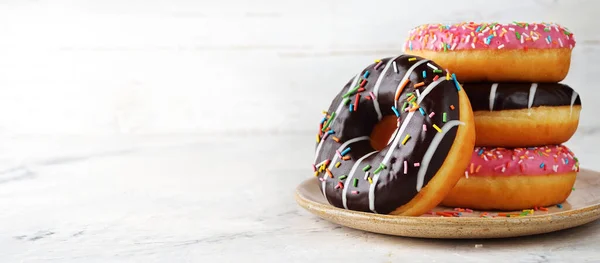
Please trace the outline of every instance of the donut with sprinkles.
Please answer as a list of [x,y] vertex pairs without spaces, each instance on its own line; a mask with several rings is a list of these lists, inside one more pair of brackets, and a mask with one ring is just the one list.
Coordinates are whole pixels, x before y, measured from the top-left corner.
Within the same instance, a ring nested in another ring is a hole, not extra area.
[[553,23],[535,23],[515,22],[507,24],[497,23],[484,23],[465,22],[454,24],[427,24],[419,26],[411,30],[404,44],[405,53],[419,56],[434,60],[445,68],[449,69],[458,75],[463,82],[489,81],[494,82],[511,81],[534,82],[560,82],[565,78],[569,70],[572,50],[575,46],[575,38],[571,31],[560,25]]
[[470,103],[456,76],[430,60],[410,55],[399,56],[380,59],[358,72],[334,98],[328,110],[323,112],[316,138],[316,146],[313,168],[314,174],[324,196],[331,205],[350,210],[384,214],[418,216],[438,205],[461,177],[470,160],[470,153],[475,143],[475,127]]
[[465,171],[463,176],[453,189],[445,198],[441,204],[452,207],[466,207],[471,209],[490,210],[519,210],[556,205],[564,202],[571,193],[579,170],[579,162],[570,149],[563,145],[552,145],[550,146],[519,148],[508,148],[476,147],[471,154],[471,162]]

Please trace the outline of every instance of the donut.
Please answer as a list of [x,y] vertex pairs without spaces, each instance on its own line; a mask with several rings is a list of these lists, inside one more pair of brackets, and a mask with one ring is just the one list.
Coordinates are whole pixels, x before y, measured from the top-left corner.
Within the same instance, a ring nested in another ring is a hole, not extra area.
[[511,81],[522,82],[560,82],[565,78],[569,70],[571,57],[571,51],[575,45],[575,38],[569,30],[559,25],[552,23],[521,23],[515,22],[511,24],[487,23],[478,24],[471,22],[448,25],[440,24],[427,24],[419,26],[411,30],[404,46],[405,53],[419,56],[431,59],[460,76],[461,81],[468,82],[488,81],[499,82]]
[[484,210],[519,210],[558,204],[564,202],[571,193],[579,168],[579,162],[572,152],[565,145],[555,145],[539,147],[506,149],[502,148],[495,148],[477,147],[473,150],[471,163],[464,173],[464,175],[443,201],[442,205],[452,207],[463,207]]
[[520,147],[561,144],[569,140],[577,129],[581,107],[581,101],[578,93],[568,86],[563,84],[555,83],[465,83],[463,87],[470,100],[474,114],[476,129],[476,146]]
[[340,208],[371,213],[418,216],[435,207],[459,180],[470,159],[469,153],[474,148],[475,136],[472,112],[468,97],[454,76],[442,71],[440,66],[429,60],[413,56],[402,55],[378,60],[357,73],[335,97],[319,124],[313,169],[323,195],[331,205]]

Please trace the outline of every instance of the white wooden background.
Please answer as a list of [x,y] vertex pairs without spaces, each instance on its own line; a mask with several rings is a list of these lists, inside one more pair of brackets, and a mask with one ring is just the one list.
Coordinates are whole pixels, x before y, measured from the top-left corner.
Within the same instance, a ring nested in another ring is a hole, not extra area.
[[[600,170],[598,146],[600,99],[597,82],[600,71],[600,29],[597,19],[600,1],[517,0],[499,1],[446,1],[238,0],[201,1],[167,0],[99,0],[95,1],[41,0],[0,0],[0,262],[231,262],[250,261],[273,262],[405,261],[514,262],[600,260],[597,250],[600,239],[600,222],[550,235],[508,240],[443,241],[406,239],[378,235],[342,228],[319,219],[298,207],[293,200],[293,188],[311,175],[308,165],[313,157],[315,128],[323,110],[348,79],[374,59],[399,54],[408,29],[423,23],[474,21],[554,21],[569,27],[578,40],[566,82],[580,93],[584,105],[579,130],[569,145],[579,156],[583,167]],[[474,251],[474,244],[484,244],[483,249]]]
[[130,1],[113,0],[99,1],[20,1],[2,0],[0,4],[0,134],[81,134],[200,133],[253,131],[270,132],[313,131],[321,110],[327,108],[332,97],[351,76],[374,59],[398,54],[409,29],[421,23],[471,21],[554,21],[569,27],[575,34],[578,41],[573,53],[572,69],[565,82],[581,93],[586,110],[583,114],[583,127],[590,127],[598,124],[593,113],[600,109],[596,102],[600,97],[594,79],[599,70],[600,28],[594,18],[600,8],[599,1],[514,0],[510,1],[347,1],[328,0],[286,1],[272,0],[170,1],[166,0]]

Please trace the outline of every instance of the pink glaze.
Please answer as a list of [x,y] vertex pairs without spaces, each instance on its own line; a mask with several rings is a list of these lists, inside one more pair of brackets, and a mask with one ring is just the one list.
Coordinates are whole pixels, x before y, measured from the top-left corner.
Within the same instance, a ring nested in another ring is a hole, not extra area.
[[536,23],[532,24],[524,23],[502,24],[493,23],[476,24],[471,22],[450,25],[434,24],[430,24],[422,25],[410,31],[409,36],[405,44],[405,50],[431,50],[436,51],[500,49],[536,49],[559,48],[567,48],[572,49],[575,45],[575,39],[572,33],[565,28],[559,25],[551,23]]
[[465,172],[465,176],[500,176],[523,175],[538,175],[557,174],[575,171],[579,172],[579,163],[572,153],[566,146],[561,145],[551,146],[508,149],[500,148],[496,148],[476,147],[473,152],[471,163]]

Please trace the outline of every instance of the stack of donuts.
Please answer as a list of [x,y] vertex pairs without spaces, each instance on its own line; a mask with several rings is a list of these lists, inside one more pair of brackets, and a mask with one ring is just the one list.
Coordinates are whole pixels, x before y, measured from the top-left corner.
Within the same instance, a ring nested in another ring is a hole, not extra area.
[[405,54],[379,59],[354,73],[334,98],[318,123],[313,170],[320,189],[328,203],[339,208],[367,212],[411,216],[420,216],[438,205],[487,210],[513,210],[528,209],[561,203],[570,195],[580,164],[564,144],[577,129],[581,104],[578,94],[568,86],[560,83],[569,71],[571,51],[576,43],[571,31],[555,24],[541,23],[485,24],[463,23],[451,25],[432,24],[420,26],[411,31],[405,45]]
[[476,140],[470,163],[465,170],[463,176],[444,199],[441,204],[452,207],[466,207],[475,209],[515,210],[554,205],[563,202],[570,195],[579,167],[578,161],[570,150],[562,144],[570,139],[577,129],[581,104],[578,93],[562,82],[569,71],[571,52],[575,45],[574,35],[567,29],[554,23],[523,23],[515,22],[510,24],[489,23],[431,24],[422,25],[411,30],[404,46],[405,53],[436,61],[440,66],[460,77],[462,85],[471,103],[476,130]]

